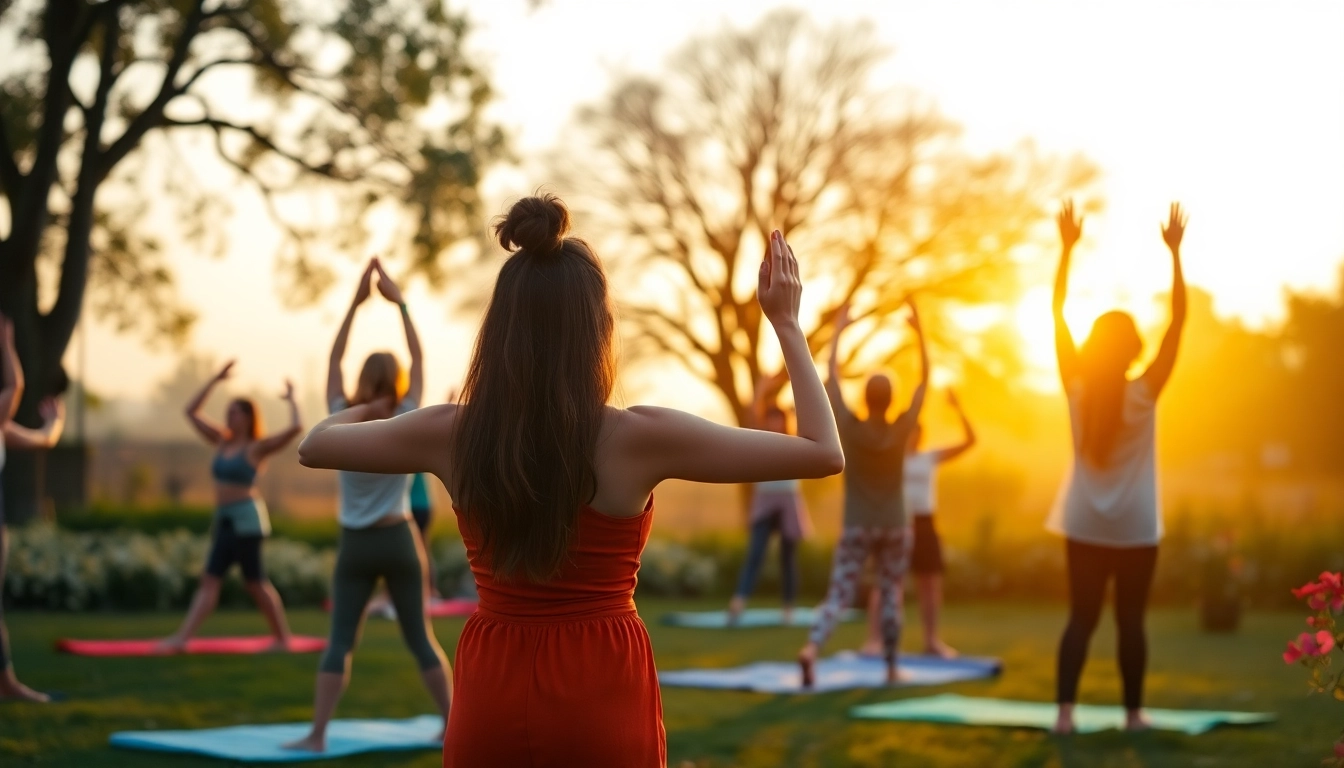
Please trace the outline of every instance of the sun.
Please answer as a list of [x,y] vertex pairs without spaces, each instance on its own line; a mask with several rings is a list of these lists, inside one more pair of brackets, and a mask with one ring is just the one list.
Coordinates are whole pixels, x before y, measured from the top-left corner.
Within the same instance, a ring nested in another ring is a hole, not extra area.
[[[1038,286],[1027,290],[1011,309],[1011,319],[1019,338],[1022,353],[1035,380],[1043,375],[1053,376],[1056,366],[1054,339],[1055,330],[1052,308],[1052,289],[1045,286]],[[1066,320],[1077,343],[1081,343],[1096,317],[1117,306],[1112,298],[1085,291],[1070,292],[1065,310]]]

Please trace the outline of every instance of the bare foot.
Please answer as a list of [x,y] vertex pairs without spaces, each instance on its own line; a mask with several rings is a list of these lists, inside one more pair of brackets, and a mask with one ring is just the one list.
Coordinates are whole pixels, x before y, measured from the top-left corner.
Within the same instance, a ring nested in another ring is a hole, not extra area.
[[745,598],[735,595],[730,600],[727,611],[727,622],[728,626],[736,626],[745,607]]
[[799,652],[798,659],[801,675],[801,684],[803,688],[809,689],[813,687],[815,683],[815,673],[816,649],[810,643]]
[[792,626],[793,622],[793,606],[784,606],[782,609],[782,623],[786,626]]
[[325,752],[326,747],[324,734],[311,733],[302,739],[282,745],[282,749],[296,751],[304,751],[308,752],[321,753]]
[[925,654],[938,657],[944,659],[953,659],[958,657],[959,653],[954,649],[943,642],[939,639],[936,639],[931,642],[926,644]]
[[285,653],[289,652],[291,638],[287,636],[282,638],[280,637],[274,638],[270,645],[263,651],[266,653]]
[[171,636],[160,640],[154,647],[152,652],[156,655],[174,655],[184,653],[186,649],[187,639],[176,636]]
[[881,658],[884,652],[883,644],[881,639],[876,640],[868,639],[859,648],[859,654],[866,657],[872,657]]
[[1066,704],[1061,704],[1058,711],[1057,720],[1050,732],[1057,735],[1071,735],[1074,731],[1075,726],[1074,722],[1072,705]]
[[912,678],[910,674],[897,666],[894,662],[888,664],[885,683],[889,686],[909,682]]
[[1125,730],[1129,732],[1144,732],[1152,729],[1152,725],[1141,710],[1127,710],[1126,717]]
[[44,693],[32,689],[15,679],[11,673],[0,679],[0,700],[8,700],[25,701],[35,703],[47,703],[51,701],[51,697]]

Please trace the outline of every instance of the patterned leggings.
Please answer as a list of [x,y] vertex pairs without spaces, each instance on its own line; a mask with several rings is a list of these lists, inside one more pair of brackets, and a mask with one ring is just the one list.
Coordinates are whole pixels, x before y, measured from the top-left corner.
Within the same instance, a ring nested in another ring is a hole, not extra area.
[[903,579],[908,565],[910,533],[904,528],[871,528],[845,527],[835,549],[828,593],[809,635],[809,640],[820,648],[830,637],[842,611],[853,605],[859,575],[864,563],[871,555],[875,560],[877,584],[881,597],[881,623],[886,658],[894,658],[899,644],[902,617]]

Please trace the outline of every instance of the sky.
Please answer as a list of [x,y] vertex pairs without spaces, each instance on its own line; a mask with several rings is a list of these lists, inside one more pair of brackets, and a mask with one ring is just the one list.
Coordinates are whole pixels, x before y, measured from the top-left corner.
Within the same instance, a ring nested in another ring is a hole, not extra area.
[[[1089,219],[1077,254],[1070,320],[1076,327],[1110,306],[1122,306],[1151,321],[1161,316],[1153,299],[1170,281],[1170,266],[1157,227],[1171,200],[1183,201],[1191,218],[1183,250],[1188,281],[1213,293],[1217,310],[1261,326],[1280,318],[1284,288],[1328,290],[1334,286],[1344,248],[1344,2],[893,2],[829,0],[824,3],[793,3],[822,24],[868,17],[893,53],[877,73],[876,84],[915,87],[964,127],[964,144],[983,153],[1029,138],[1050,154],[1082,153],[1101,167],[1105,211]],[[734,0],[641,3],[600,0],[551,0],[535,10],[527,0],[482,0],[465,3],[479,28],[472,44],[490,70],[499,96],[491,114],[511,131],[523,162],[491,174],[484,187],[495,211],[547,181],[534,157],[550,148],[577,106],[601,97],[616,71],[656,72],[670,51],[695,34],[711,32],[725,23],[748,26],[780,3]],[[283,309],[273,284],[275,237],[255,201],[238,200],[228,255],[218,260],[186,254],[175,260],[181,294],[201,315],[188,349],[221,360],[238,357],[238,378],[244,387],[276,389],[285,376],[306,388],[322,385],[327,350],[354,286],[342,284],[314,308]],[[81,366],[79,343],[71,345],[69,370],[85,370],[90,389],[104,396],[141,398],[172,371],[180,351],[151,347],[90,322]],[[415,285],[407,297],[426,344],[429,402],[443,397],[465,370],[477,318],[456,312],[452,303]],[[376,301],[357,318],[347,360],[347,377],[367,352],[381,348],[402,349],[395,307]],[[1050,366],[1048,274],[1015,312],[1032,361]],[[642,395],[675,405],[678,388],[640,386]],[[344,283],[351,284],[359,268],[351,258]]]

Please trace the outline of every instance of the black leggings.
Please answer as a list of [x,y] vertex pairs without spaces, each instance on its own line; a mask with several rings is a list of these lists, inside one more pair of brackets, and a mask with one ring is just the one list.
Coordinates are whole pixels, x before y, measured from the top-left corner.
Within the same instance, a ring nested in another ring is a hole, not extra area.
[[1147,659],[1147,647],[1144,623],[1149,593],[1157,558],[1158,546],[1123,548],[1100,546],[1067,540],[1066,544],[1070,597],[1069,621],[1060,643],[1057,670],[1057,702],[1076,703],[1078,683],[1087,656],[1089,643],[1100,617],[1108,581],[1115,576],[1114,608],[1118,635],[1118,662],[1123,684],[1125,708],[1132,710],[1142,707],[1143,685]]

